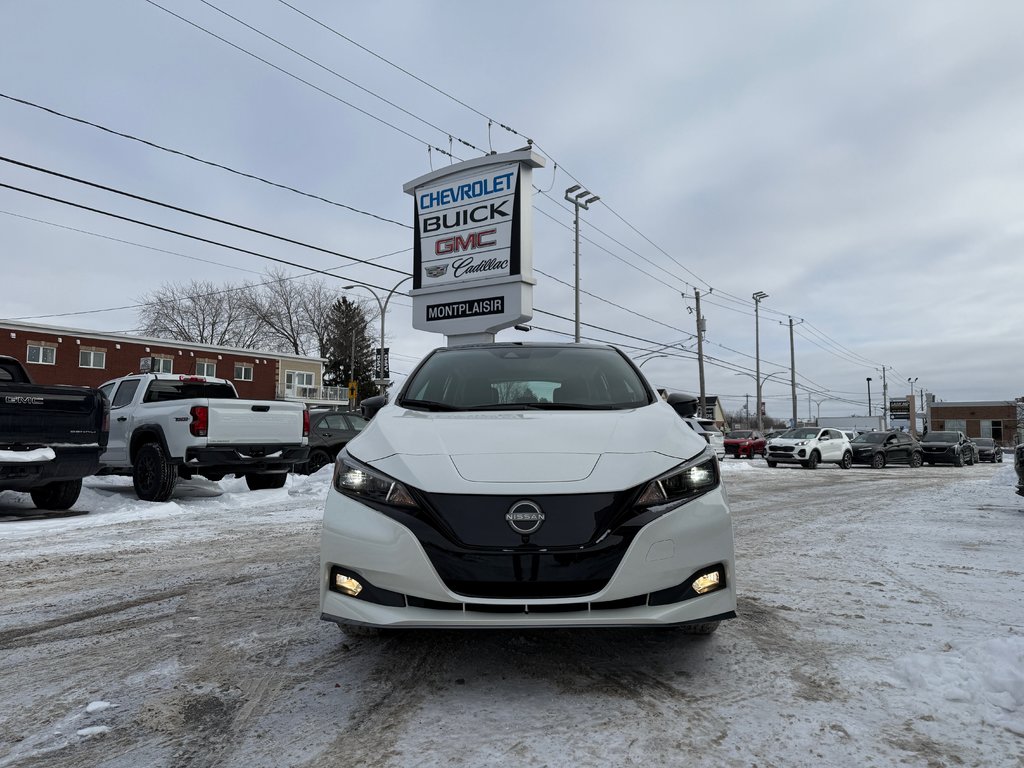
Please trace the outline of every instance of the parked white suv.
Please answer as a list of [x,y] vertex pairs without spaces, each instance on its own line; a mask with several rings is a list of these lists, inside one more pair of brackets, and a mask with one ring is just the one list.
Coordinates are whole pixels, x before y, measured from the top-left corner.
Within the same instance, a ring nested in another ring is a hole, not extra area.
[[837,429],[813,427],[802,427],[788,430],[781,435],[770,440],[767,445],[766,461],[769,467],[774,468],[780,463],[798,463],[805,468],[814,469],[822,462],[833,463],[844,469],[852,466],[853,455],[849,440],[843,432]]

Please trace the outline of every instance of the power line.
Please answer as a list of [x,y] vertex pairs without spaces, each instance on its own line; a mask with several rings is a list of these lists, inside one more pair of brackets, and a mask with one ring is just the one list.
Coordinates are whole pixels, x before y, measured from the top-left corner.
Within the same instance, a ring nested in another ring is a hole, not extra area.
[[237,50],[259,61],[281,73],[364,115],[381,124],[425,146],[429,149],[458,160],[462,159],[452,153],[434,145],[395,125],[359,107],[291,72],[226,39],[190,20],[164,7],[152,0],[144,0],[149,4]]
[[[332,250],[261,230],[195,211],[131,193],[112,187],[19,161],[0,155],[0,161],[115,194],[125,197],[235,228],[313,250],[402,275],[408,276],[409,273],[395,268],[377,264]],[[72,204],[58,198],[51,198],[57,201]],[[30,194],[34,193],[19,189]]]
[[224,164],[202,158],[187,152],[162,145],[152,141],[81,118],[73,116],[45,106],[0,92],[0,98],[39,110],[64,119],[77,123],[178,156],[246,178],[329,204],[352,212],[409,229],[413,229],[410,225],[338,202],[314,193],[307,192],[283,183],[273,181],[258,175],[238,170]]

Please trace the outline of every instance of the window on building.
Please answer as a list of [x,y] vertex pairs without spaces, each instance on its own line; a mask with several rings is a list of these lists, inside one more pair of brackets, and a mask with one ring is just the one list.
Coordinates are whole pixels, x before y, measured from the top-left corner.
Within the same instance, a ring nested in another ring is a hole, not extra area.
[[153,367],[151,370],[152,373],[173,373],[173,358],[167,357],[153,357]]
[[105,351],[99,350],[95,350],[81,349],[80,356],[79,366],[83,368],[92,368],[101,369],[105,368]]
[[303,397],[310,397],[315,396],[314,374],[310,372],[296,371],[286,371],[285,377],[287,394],[292,396]]
[[1001,420],[980,420],[980,437],[989,437],[997,442],[1001,442],[1003,438],[1003,429]]
[[27,350],[26,359],[28,363],[51,365],[55,365],[56,353],[56,347],[37,344],[29,344]]
[[216,377],[216,362],[197,360],[195,370],[197,376]]
[[943,429],[946,431],[958,431],[966,433],[966,419],[946,419]]
[[242,381],[253,381],[253,366],[240,363],[236,363],[234,366],[234,379]]

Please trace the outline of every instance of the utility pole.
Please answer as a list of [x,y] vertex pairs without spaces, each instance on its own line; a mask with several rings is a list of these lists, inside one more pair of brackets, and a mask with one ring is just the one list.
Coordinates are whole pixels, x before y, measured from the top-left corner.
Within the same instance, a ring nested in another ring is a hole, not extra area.
[[565,193],[565,199],[574,205],[575,259],[575,343],[580,343],[580,239],[579,216],[580,208],[588,209],[589,205],[599,200],[599,196],[592,194],[577,184],[568,188]]
[[791,361],[791,389],[792,411],[792,422],[791,427],[795,428],[797,425],[797,405],[796,382],[795,359],[794,332],[794,327],[793,318],[789,317],[789,330]]
[[867,386],[868,406],[868,416],[870,419],[872,407],[871,400],[871,385],[872,377],[866,377]]
[[759,304],[763,299],[768,298],[768,294],[761,291],[751,294],[755,304],[755,339],[756,361],[756,371],[755,375],[756,385],[756,401],[755,406],[757,414],[757,431],[763,432],[762,419],[762,390],[760,374],[759,331]]
[[884,365],[881,370],[883,383],[883,429],[889,429],[888,401],[886,373],[886,368]]
[[699,370],[699,405],[700,413],[702,418],[707,418],[706,407],[705,376],[704,368],[703,345],[702,341],[705,330],[705,322],[701,313],[700,294],[700,290],[695,290],[697,335],[698,364]]

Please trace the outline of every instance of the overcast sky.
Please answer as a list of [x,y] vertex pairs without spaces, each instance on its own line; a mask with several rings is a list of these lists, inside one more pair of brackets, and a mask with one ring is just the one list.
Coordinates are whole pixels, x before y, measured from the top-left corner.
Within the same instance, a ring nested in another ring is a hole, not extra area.
[[[0,162],[0,183],[258,252],[297,266],[338,273],[337,286],[360,280],[389,291],[412,266],[412,202],[402,185],[452,160],[517,149],[531,139],[548,164],[534,175],[535,312],[532,332],[502,331],[499,340],[572,340],[573,232],[564,189],[578,181],[602,199],[582,215],[582,336],[619,345],[634,357],[661,349],[643,369],[661,387],[697,391],[692,293],[700,289],[706,322],[707,390],[736,410],[755,389],[754,291],[766,292],[760,313],[761,375],[789,370],[789,317],[794,318],[800,416],[865,414],[868,376],[877,411],[885,367],[890,397],[906,395],[909,377],[942,400],[1004,400],[1024,395],[1021,379],[1024,187],[1024,4],[1013,2],[707,3],[685,2],[337,2],[284,0],[40,0],[4,4],[0,38],[0,93],[315,195],[326,203],[148,146],[0,97],[1,156],[363,259],[367,266]],[[134,303],[167,282],[259,280],[272,261],[0,187],[0,246],[4,268],[2,317],[84,329],[127,332],[138,326]],[[386,316],[392,370],[399,378],[444,337],[413,330],[404,285]],[[788,372],[764,385],[769,415],[790,416]]]

